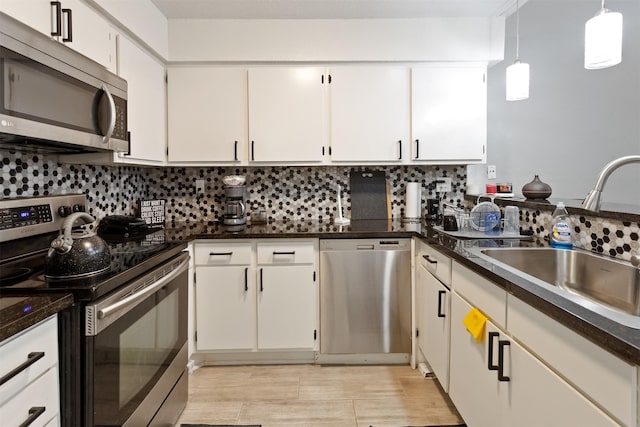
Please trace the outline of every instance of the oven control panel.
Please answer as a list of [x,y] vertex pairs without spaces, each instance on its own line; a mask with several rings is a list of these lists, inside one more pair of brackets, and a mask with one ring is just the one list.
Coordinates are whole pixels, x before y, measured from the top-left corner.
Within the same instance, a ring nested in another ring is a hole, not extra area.
[[0,230],[1,230],[38,224],[52,221],[52,214],[50,206],[51,205],[46,204],[23,207],[0,209]]
[[75,195],[48,196],[28,198],[6,199],[0,199],[0,243],[16,239],[60,230],[65,217],[74,212],[85,211],[86,195]]

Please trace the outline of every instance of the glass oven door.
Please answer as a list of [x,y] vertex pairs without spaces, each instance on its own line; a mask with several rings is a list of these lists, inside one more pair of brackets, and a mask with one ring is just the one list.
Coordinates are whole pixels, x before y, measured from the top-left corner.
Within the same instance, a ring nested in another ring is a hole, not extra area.
[[[122,426],[135,414],[136,419],[140,419],[140,408],[148,407],[148,413],[142,419],[151,419],[177,380],[167,381],[162,378],[168,375],[172,364],[187,341],[187,328],[188,254],[183,254],[173,261],[139,279],[112,295],[86,308],[88,343],[86,355],[87,365],[87,389],[89,397],[87,417],[93,417],[92,426]],[[144,401],[150,396],[157,395],[157,385],[164,382],[169,384],[169,389],[162,393],[159,404],[154,405]],[[180,374],[186,366],[186,360],[180,364]]]

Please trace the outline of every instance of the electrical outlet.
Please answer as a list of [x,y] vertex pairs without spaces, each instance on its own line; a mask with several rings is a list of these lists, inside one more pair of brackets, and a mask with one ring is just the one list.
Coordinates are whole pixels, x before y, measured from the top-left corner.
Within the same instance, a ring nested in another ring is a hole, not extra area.
[[205,180],[203,179],[196,179],[195,182],[196,195],[203,195],[205,190]]
[[494,165],[488,165],[487,168],[487,178],[490,179],[496,179],[497,177],[496,166]]
[[448,177],[443,177],[435,179],[438,181],[443,181],[441,182],[437,182],[436,185],[436,192],[442,193],[443,192],[449,192],[451,191],[452,183],[452,178]]

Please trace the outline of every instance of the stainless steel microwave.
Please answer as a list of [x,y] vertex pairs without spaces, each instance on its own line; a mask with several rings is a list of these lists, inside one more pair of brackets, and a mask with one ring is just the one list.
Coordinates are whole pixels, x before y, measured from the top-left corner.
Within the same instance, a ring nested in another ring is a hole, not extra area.
[[0,149],[60,153],[72,153],[102,151],[128,151],[127,110],[127,82],[101,65],[3,13],[0,13]]

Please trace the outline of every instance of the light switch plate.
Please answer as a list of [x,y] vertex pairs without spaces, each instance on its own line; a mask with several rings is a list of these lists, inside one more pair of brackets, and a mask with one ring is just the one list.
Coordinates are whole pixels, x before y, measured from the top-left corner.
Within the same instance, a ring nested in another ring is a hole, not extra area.
[[449,192],[451,191],[452,183],[452,178],[448,177],[443,177],[435,179],[438,181],[444,181],[436,183],[436,192]]

